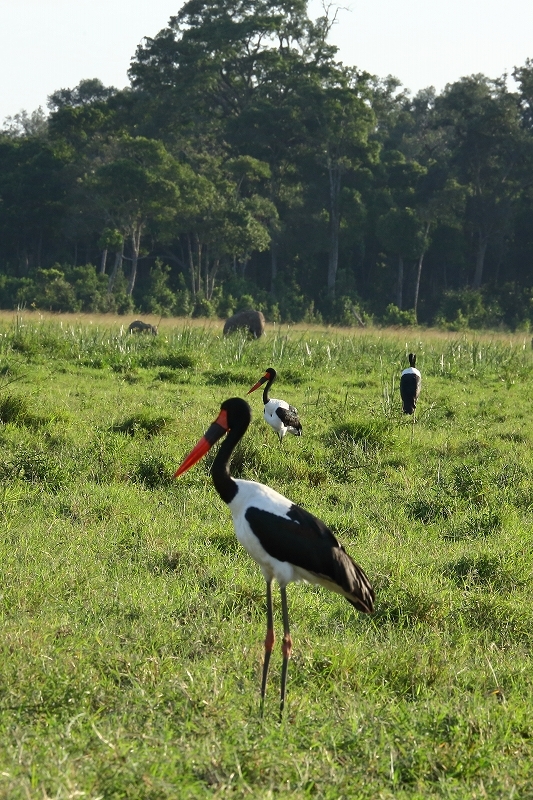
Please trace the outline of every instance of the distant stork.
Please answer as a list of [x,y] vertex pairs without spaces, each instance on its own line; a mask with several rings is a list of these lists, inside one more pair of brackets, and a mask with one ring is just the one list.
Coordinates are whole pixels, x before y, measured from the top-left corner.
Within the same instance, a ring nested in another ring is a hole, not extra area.
[[297,436],[302,436],[302,426],[299,418],[297,409],[283,400],[273,398],[269,398],[269,391],[271,386],[276,378],[276,370],[272,368],[268,368],[262,378],[249,390],[247,394],[252,393],[266,382],[266,385],[263,391],[264,415],[265,420],[276,432],[281,443],[286,433],[290,433]]
[[283,661],[281,684],[280,717],[285,703],[288,663],[292,648],[289,624],[286,589],[288,583],[301,580],[320,585],[342,595],[358,610],[364,613],[372,613],[375,595],[367,576],[345,551],[332,532],[322,521],[267,486],[256,482],[232,478],[229,471],[229,462],[234,449],[245,433],[251,420],[251,410],[249,404],[241,398],[231,398],[222,403],[219,415],[180,466],[173,477],[178,477],[200,460],[218,440],[227,435],[214,460],[211,471],[215,488],[231,512],[237,538],[253,559],[258,563],[266,582],[267,627],[261,691],[261,710],[264,703],[269,663],[275,639],[274,633],[271,583],[275,577],[280,587],[284,630],[282,647]]
[[416,355],[411,352],[408,356],[410,366],[401,373],[400,386],[400,391],[403,407],[403,412],[407,414],[414,414],[421,389],[421,374],[416,367]]

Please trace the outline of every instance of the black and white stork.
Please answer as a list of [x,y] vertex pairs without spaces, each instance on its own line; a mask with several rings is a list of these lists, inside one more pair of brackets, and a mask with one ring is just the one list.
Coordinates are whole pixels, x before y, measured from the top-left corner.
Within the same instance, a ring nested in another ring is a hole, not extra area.
[[271,585],[274,578],[280,586],[284,633],[282,645],[283,662],[281,684],[280,717],[285,703],[288,663],[292,648],[289,624],[286,589],[289,582],[302,580],[323,586],[343,596],[358,610],[364,613],[372,613],[375,596],[373,589],[365,573],[349,556],[328,527],[320,520],[268,486],[252,481],[235,479],[230,475],[229,463],[233,450],[245,433],[251,421],[251,408],[243,398],[231,398],[222,403],[219,415],[180,466],[173,477],[178,477],[200,460],[218,440],[227,435],[214,460],[211,471],[215,489],[230,509],[237,538],[253,559],[258,563],[266,582],[267,631],[264,645],[265,651],[261,689],[261,710],[264,703],[270,657],[275,642]]
[[400,391],[403,407],[403,412],[407,414],[414,414],[421,389],[421,374],[416,367],[416,355],[410,352],[408,356],[410,366],[401,372],[400,385]]
[[299,418],[297,409],[293,406],[289,405],[286,401],[273,398],[269,398],[269,390],[277,375],[276,370],[272,368],[268,368],[262,378],[249,390],[247,394],[252,393],[266,382],[263,392],[264,414],[264,419],[276,432],[281,443],[286,433],[290,433],[297,436],[302,436],[302,426]]

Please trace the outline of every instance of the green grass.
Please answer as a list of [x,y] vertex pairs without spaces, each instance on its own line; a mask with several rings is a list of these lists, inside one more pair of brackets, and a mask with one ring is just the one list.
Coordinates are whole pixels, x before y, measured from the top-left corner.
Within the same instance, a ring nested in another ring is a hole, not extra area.
[[[505,336],[461,337],[422,332],[271,330],[257,342],[238,335],[224,339],[216,329],[166,323],[158,337],[130,337],[118,324],[41,321],[23,315],[0,326],[0,515],[2,519],[0,609],[0,798],[275,798],[513,798],[533,798],[533,591],[533,422],[533,354],[528,341]],[[288,594],[294,644],[285,719],[278,724],[281,614],[275,593],[276,642],[264,718],[258,712],[264,633],[264,583],[257,567],[236,542],[228,510],[215,493],[209,475],[213,452],[177,482],[171,474],[216,416],[222,399],[245,393],[271,364],[279,371],[274,393],[298,407],[304,428],[301,439],[287,437],[282,446],[262,421],[260,392],[250,397],[255,419],[234,457],[234,474],[269,484],[327,521],[376,586],[376,613],[370,617],[359,615],[341,598],[313,585],[290,585]],[[400,412],[398,381],[409,351],[415,352],[424,379],[415,427]]]

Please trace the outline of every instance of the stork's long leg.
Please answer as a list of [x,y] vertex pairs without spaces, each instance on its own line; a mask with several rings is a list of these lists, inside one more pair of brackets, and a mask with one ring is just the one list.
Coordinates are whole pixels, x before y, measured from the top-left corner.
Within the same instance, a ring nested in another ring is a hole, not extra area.
[[267,623],[267,631],[265,641],[265,650],[261,690],[261,715],[263,711],[266,689],[268,672],[271,653],[274,645],[275,637],[273,626],[273,609],[272,600],[271,581],[266,581],[266,601]]
[[286,587],[280,587],[281,594],[283,621],[284,631],[282,647],[283,659],[281,685],[280,714],[280,720],[282,716],[285,702],[288,664],[292,649],[292,642],[289,627],[289,621],[286,590]]

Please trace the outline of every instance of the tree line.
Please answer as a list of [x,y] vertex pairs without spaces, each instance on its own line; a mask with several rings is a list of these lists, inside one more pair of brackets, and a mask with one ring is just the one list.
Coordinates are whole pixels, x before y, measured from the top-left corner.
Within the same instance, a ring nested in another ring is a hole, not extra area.
[[130,87],[119,91],[94,78],[50,95],[48,116],[40,111],[8,118],[0,135],[0,307],[31,306],[48,309],[226,316],[252,304],[272,320],[363,324],[368,319],[390,324],[442,324],[451,328],[503,326],[526,330],[533,322],[533,60],[513,69],[514,89],[507,79],[473,75],[447,85],[439,95],[431,87],[411,96],[394,77],[383,79],[341,63],[328,39],[335,15],[310,20],[305,0],[189,0],[164,30],[142,42],[130,64]]

